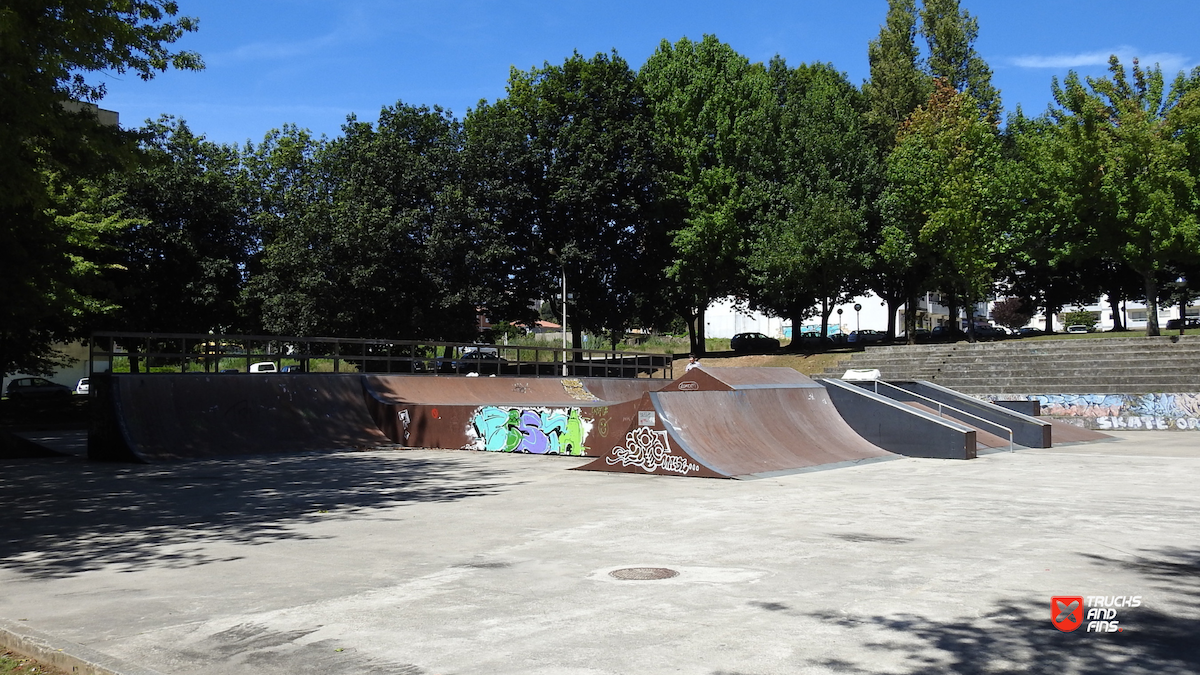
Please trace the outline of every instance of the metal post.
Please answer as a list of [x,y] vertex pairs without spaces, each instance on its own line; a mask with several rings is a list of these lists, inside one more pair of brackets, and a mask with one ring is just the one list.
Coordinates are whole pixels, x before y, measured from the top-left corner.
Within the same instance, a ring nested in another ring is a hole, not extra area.
[[561,329],[561,336],[563,359],[562,377],[566,377],[569,375],[567,361],[566,333],[567,327],[567,291],[565,267],[560,261],[560,267],[562,274],[562,313],[563,321]]

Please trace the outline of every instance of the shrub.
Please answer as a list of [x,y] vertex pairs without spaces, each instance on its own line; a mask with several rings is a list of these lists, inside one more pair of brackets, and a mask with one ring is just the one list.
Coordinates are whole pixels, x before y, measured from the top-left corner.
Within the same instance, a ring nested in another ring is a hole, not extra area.
[[1033,315],[1028,308],[1028,304],[1024,299],[1012,297],[997,301],[993,306],[991,313],[991,319],[995,322],[1010,329],[1016,330],[1027,325]]

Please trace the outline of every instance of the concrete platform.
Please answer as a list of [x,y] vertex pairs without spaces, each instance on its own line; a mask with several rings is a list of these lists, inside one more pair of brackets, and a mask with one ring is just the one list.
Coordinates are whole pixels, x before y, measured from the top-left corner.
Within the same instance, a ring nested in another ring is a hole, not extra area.
[[[80,649],[94,672],[234,675],[300,673],[400,674],[817,673],[1196,673],[1200,668],[1200,436],[1139,431],[1096,445],[990,454],[969,462],[912,458],[748,482],[568,471],[586,458],[411,450],[239,458],[154,466],[87,463],[75,457],[0,461],[0,634],[38,634],[54,649]],[[1060,596],[1142,596],[1140,608],[1118,610],[1122,633],[1061,632],[1051,625],[1050,598]],[[608,572],[623,567],[666,567],[680,574],[660,581],[618,581]]]

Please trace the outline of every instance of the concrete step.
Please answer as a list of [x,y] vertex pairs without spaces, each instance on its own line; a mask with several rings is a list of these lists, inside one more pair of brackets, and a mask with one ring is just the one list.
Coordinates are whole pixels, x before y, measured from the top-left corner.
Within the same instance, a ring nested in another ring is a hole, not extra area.
[[951,344],[871,346],[855,354],[848,360],[825,371],[824,377],[840,377],[850,368],[879,369],[884,379],[901,380],[927,380],[967,393],[983,395],[1009,393],[1103,393],[1200,392],[1200,336],[1164,336],[1157,338],[1123,338],[1008,341]]
[[1165,392],[1191,392],[1200,391],[1200,378],[1191,376],[1173,378],[1151,377],[1126,377],[1106,378],[1102,380],[1061,377],[1018,378],[980,377],[938,378],[929,381],[954,389],[962,387],[1020,387],[1030,391],[1069,393],[1080,387],[1114,387],[1133,388],[1142,393]]
[[947,366],[943,368],[928,368],[910,367],[894,364],[881,364],[878,368],[881,372],[898,373],[925,373],[948,377],[955,377],[961,374],[974,375],[1025,377],[1037,377],[1054,375],[1085,378],[1129,376],[1136,375],[1169,377],[1181,374],[1200,373],[1200,367],[1182,367],[1178,364],[1110,364],[1106,365],[1074,362],[1059,364],[1021,364],[985,363],[975,364],[965,367]]

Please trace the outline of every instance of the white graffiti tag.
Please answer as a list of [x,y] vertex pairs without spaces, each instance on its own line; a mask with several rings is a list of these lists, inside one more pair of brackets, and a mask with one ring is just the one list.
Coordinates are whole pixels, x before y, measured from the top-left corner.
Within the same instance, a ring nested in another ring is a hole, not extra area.
[[636,466],[648,472],[652,472],[660,468],[666,471],[683,474],[700,470],[699,464],[688,462],[685,457],[671,454],[667,431],[655,431],[643,426],[627,433],[625,447],[618,446],[613,448],[612,455],[605,460],[608,465]]

